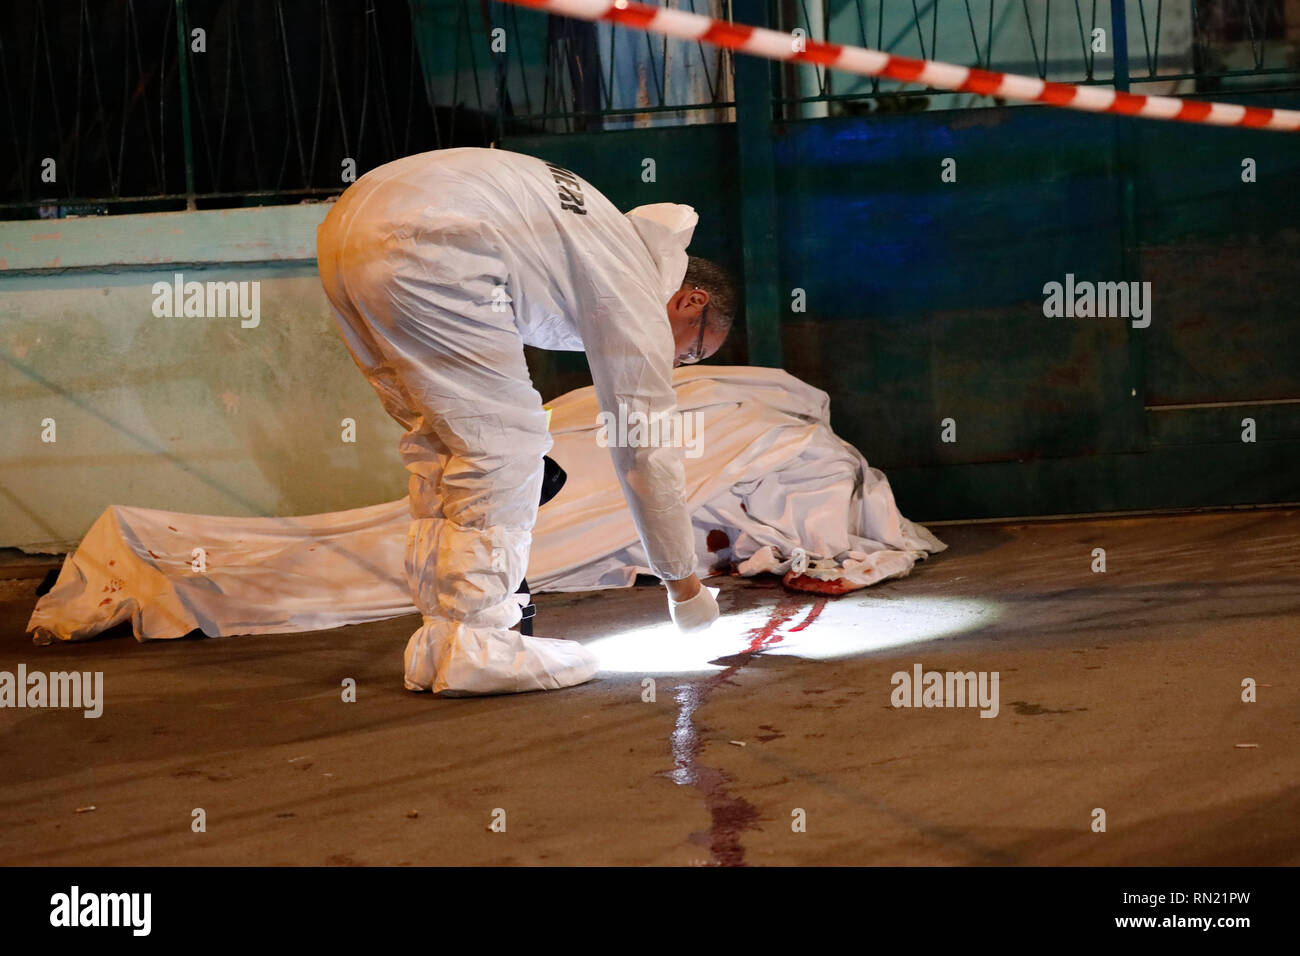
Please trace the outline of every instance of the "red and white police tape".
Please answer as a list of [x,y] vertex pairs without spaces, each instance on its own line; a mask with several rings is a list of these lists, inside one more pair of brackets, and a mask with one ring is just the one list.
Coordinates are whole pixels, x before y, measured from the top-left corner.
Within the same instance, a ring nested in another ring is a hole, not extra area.
[[1300,111],[1131,94],[1107,88],[1048,82],[1040,79],[887,54],[876,50],[829,43],[763,28],[728,22],[673,8],[653,6],[626,0],[503,0],[518,5],[548,10],[553,13],[585,20],[606,20],[632,28],[686,40],[696,40],[771,59],[806,62],[868,76],[880,76],[939,89],[1044,103],[1071,109],[1215,125],[1294,131],[1300,130]]

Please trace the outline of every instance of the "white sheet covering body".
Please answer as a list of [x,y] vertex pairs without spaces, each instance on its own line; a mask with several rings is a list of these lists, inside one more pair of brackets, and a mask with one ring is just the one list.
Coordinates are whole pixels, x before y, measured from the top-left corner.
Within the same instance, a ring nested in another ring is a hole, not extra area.
[[[138,640],[180,637],[198,628],[210,636],[315,630],[414,613],[402,569],[410,513],[405,500],[337,513],[287,518],[212,517],[121,506],[109,507],[66,561],[54,588],[39,600],[27,627],[36,642],[85,639],[128,619]],[[698,366],[675,369],[674,387],[682,421],[687,493],[701,574],[723,556],[749,565],[748,571],[777,570],[799,548],[812,558],[832,558],[849,566],[867,583],[908,574],[917,560],[947,547],[925,529],[900,515],[886,477],[830,429],[828,395],[777,369]],[[527,574],[533,592],[630,586],[638,573],[650,573],[602,436],[594,391],[585,387],[552,402],[552,455],[569,474],[564,490],[539,512]],[[730,543],[729,551],[709,551],[709,532],[722,532]],[[197,570],[195,548],[202,548],[203,570]]]

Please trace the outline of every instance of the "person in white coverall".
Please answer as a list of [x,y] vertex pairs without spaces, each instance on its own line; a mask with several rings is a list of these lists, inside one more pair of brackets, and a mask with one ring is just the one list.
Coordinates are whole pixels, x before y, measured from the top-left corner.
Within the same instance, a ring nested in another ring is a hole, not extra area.
[[[675,414],[671,369],[716,352],[729,329],[734,291],[721,269],[685,253],[698,217],[690,206],[663,203],[639,207],[625,215],[574,173],[536,158],[496,149],[457,148],[410,156],[372,170],[346,190],[317,229],[319,273],[345,343],[392,417],[406,428],[399,447],[408,472],[412,521],[406,545],[406,575],[423,622],[405,650],[405,687],[452,696],[560,688],[589,680],[598,669],[594,656],[575,641],[526,637],[513,630],[522,612],[514,593],[525,575],[543,475],[543,457],[552,445],[543,404],[528,375],[523,346],[586,351],[600,409],[613,414]],[[667,585],[671,615],[683,632],[706,628],[719,614],[714,594],[699,583],[679,447],[611,447],[612,459],[651,568]]]

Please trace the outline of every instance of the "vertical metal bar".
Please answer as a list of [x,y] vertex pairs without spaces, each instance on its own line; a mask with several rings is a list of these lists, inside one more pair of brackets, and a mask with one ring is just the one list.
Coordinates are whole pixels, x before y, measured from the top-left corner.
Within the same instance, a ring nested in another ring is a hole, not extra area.
[[184,0],[175,0],[177,19],[177,45],[181,116],[186,182],[187,210],[196,210],[193,151],[191,124],[188,67],[188,49]]
[[[1133,155],[1133,123],[1120,119],[1116,128],[1116,149],[1117,171],[1121,190],[1120,197],[1122,259],[1126,281],[1136,281],[1138,277],[1138,255],[1136,246],[1137,224],[1135,205],[1135,190],[1130,159]],[[1117,91],[1128,92],[1130,84],[1125,0],[1111,0],[1111,34],[1113,54],[1113,86]]]
[[1157,71],[1159,59],[1159,51],[1162,17],[1163,0],[1158,0],[1155,19],[1155,30],[1154,53],[1148,56],[1148,76],[1155,76]]
[[[765,59],[742,55],[734,58],[738,182],[740,200],[744,290],[749,364],[780,368],[782,361],[780,298],[777,285],[779,260],[776,238],[776,203],[772,121],[773,93],[771,66]],[[738,22],[760,26],[769,25],[767,0],[734,0],[734,16]]]
[[[1122,281],[1140,282],[1140,240],[1136,208],[1135,161],[1138,148],[1135,139],[1138,133],[1137,124],[1128,118],[1116,117],[1111,120],[1114,131],[1114,152],[1118,185],[1119,241],[1119,263]],[[1126,325],[1130,394],[1121,397],[1127,405],[1132,450],[1142,450],[1148,446],[1147,416],[1145,410],[1145,330],[1132,328],[1131,322]],[[1127,92],[1130,84],[1125,0],[1111,0],[1111,37],[1113,53],[1113,86],[1117,91]]]
[[1111,0],[1112,45],[1114,52],[1114,89],[1128,93],[1129,87],[1129,66],[1127,34],[1125,0]]
[[508,39],[505,50],[498,54],[492,52],[493,32],[498,26],[504,27],[509,8],[505,8],[500,4],[495,4],[487,10],[488,22],[488,42],[489,56],[494,62],[496,74],[495,105],[495,135],[492,141],[497,144],[503,143],[505,136],[504,124],[505,100],[508,94],[508,82],[509,52],[516,41]]

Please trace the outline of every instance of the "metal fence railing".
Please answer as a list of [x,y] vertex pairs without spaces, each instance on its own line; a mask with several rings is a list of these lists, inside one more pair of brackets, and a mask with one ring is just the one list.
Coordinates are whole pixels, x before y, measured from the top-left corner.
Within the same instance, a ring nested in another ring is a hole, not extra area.
[[[733,120],[731,52],[701,43],[679,41],[613,26],[557,17],[511,5],[494,5],[492,23],[505,29],[504,50],[495,63],[501,99],[490,106],[501,106],[515,122],[535,125],[551,132],[563,132]],[[680,0],[679,7],[717,18],[730,19],[730,0]]]
[[339,192],[350,164],[359,173],[402,155],[443,146],[488,143],[496,133],[493,118],[458,100],[431,100],[406,0],[119,0],[111,5],[95,0],[7,0],[0,8],[0,151],[0,216],[12,218],[295,201]]
[[[559,133],[735,120],[733,61],[727,50],[484,0],[112,0],[5,0],[0,18],[0,217],[13,218],[300,201],[336,193],[353,177],[401,155],[447,146],[486,145],[519,132]],[[1115,84],[1118,70],[1143,92],[1198,93],[1240,88],[1300,90],[1300,2],[1294,0],[933,0],[770,0],[769,24],[818,39],[1075,83]],[[988,97],[934,91],[797,64],[773,65],[775,112],[788,119],[895,110],[946,109],[994,105]],[[662,0],[713,17],[730,18],[732,0]],[[1120,24],[1128,42],[1116,57]]]
[[[1079,84],[1113,84],[1121,27],[1127,39],[1118,64],[1130,84],[1146,84],[1141,92],[1179,94],[1238,88],[1300,89],[1300,6],[1281,0],[1129,0],[1115,5],[1109,0],[778,0],[777,29],[801,31],[810,38],[883,50],[890,53]],[[997,103],[988,97],[920,89],[888,80],[849,76],[806,64],[783,64],[778,103],[787,118],[881,111],[966,108]]]

